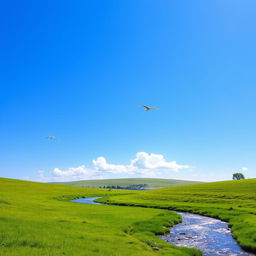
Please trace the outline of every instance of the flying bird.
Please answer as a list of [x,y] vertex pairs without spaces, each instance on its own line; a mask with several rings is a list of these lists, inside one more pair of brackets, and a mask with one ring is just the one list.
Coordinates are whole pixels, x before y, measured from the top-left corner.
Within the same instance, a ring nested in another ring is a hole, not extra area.
[[56,136],[47,136],[47,139],[51,140],[55,140],[56,138]]
[[141,105],[143,108],[144,106],[145,111],[149,111],[153,109],[154,110],[159,110],[157,108],[151,107],[145,105]]

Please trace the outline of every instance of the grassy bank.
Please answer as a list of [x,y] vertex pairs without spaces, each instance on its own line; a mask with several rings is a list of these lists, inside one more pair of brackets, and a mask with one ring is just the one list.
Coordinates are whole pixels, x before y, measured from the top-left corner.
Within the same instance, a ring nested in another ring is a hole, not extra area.
[[184,256],[193,255],[202,255],[197,250],[174,247],[158,238],[155,234],[161,234],[169,230],[166,227],[171,226],[180,221],[180,217],[177,214],[164,210],[139,208],[135,207],[122,207],[99,205],[93,205],[79,204],[68,201],[70,199],[80,197],[103,196],[121,198],[121,196],[132,196],[135,191],[111,191],[96,189],[88,189],[82,188],[5,179],[0,178],[0,256],[57,256],[63,255],[72,256],[90,256],[97,255],[118,256],[139,255],[152,256],[157,255],[161,256],[170,255]]
[[214,217],[227,221],[231,226],[233,235],[242,247],[248,251],[256,252],[256,179],[249,179],[251,180],[232,181],[218,182],[201,184],[170,188],[161,189],[149,191],[145,191],[128,195],[116,196],[108,197],[100,200],[108,203],[141,206],[154,207],[192,212]]

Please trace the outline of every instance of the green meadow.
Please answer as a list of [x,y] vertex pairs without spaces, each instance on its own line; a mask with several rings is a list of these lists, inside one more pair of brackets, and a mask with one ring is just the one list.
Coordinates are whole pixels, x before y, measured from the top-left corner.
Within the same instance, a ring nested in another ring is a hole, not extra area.
[[[202,255],[199,250],[176,247],[161,240],[157,235],[167,233],[170,227],[181,221],[180,215],[167,210],[177,210],[193,212],[222,219],[229,223],[234,236],[243,248],[249,251],[256,252],[256,179],[236,181],[217,182],[183,186],[146,191],[111,190],[66,186],[23,181],[0,178],[0,256],[24,256],[31,255],[46,256],[65,255],[70,256],[111,255],[115,256],[138,255],[160,255],[191,256]],[[92,205],[73,203],[68,200],[83,197],[92,197],[95,196],[102,196],[97,200],[114,205]],[[125,207],[117,206],[113,204],[125,205]]]
[[115,204],[160,208],[174,210],[187,211],[204,215],[218,218],[228,222],[232,230],[233,235],[244,249],[248,251],[256,252],[256,179],[247,179],[249,180],[231,181],[217,182],[169,188],[147,191],[141,191],[140,193],[107,197],[97,200],[100,201]]
[[105,205],[90,205],[74,203],[68,200],[81,197],[104,196],[111,196],[132,195],[133,191],[110,191],[101,189],[92,189],[22,181],[0,178],[0,256],[7,256],[88,256],[92,255],[103,256],[125,256],[131,255],[135,256],[172,255],[182,256],[191,255],[202,255],[199,251],[192,249],[179,248],[166,243],[155,235],[167,232],[169,227],[180,221],[180,217],[176,214],[169,211],[156,209],[150,209],[135,207],[124,207]]

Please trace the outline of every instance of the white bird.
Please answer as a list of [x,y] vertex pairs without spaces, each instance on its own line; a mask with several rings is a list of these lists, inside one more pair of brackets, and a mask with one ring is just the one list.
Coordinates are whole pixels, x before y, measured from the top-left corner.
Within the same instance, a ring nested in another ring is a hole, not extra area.
[[158,108],[146,106],[147,105],[142,105],[140,106],[144,107],[145,111],[149,111],[153,109],[156,110],[158,110]]
[[55,140],[56,138],[56,136],[47,136],[47,139],[51,140]]

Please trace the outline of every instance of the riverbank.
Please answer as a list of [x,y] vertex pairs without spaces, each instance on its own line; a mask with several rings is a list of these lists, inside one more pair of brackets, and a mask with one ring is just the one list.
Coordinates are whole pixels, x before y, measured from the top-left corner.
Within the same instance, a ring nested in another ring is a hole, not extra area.
[[111,196],[100,199],[98,201],[112,204],[138,206],[143,207],[150,207],[188,212],[216,218],[228,222],[230,228],[231,228],[233,236],[244,250],[255,253],[256,249],[256,179],[249,180],[239,181],[215,182],[197,185],[192,185],[180,187],[160,189],[158,190],[143,192],[137,194],[118,196]]
[[[182,216],[182,222],[171,227],[171,232],[167,234],[158,236],[163,240],[174,245],[182,247],[194,248],[198,249],[202,251],[204,256],[210,256],[214,255],[227,256],[231,255],[236,256],[251,256],[254,254],[250,254],[242,250],[236,241],[233,237],[227,223],[220,220],[203,216],[197,214],[193,214],[182,212],[175,212]],[[102,205],[94,201],[102,197],[93,197],[91,198],[82,198],[71,200],[73,202],[87,204]],[[153,247],[154,249],[158,249],[158,247]]]

